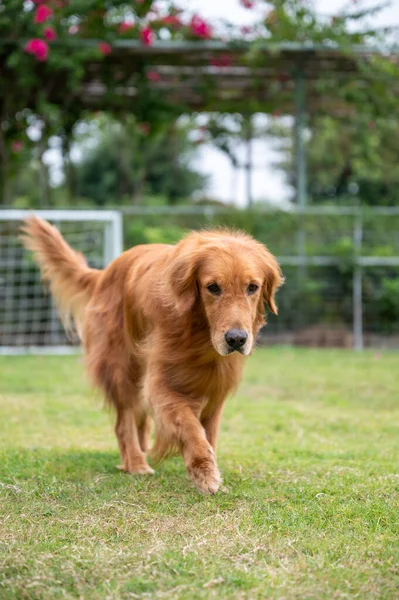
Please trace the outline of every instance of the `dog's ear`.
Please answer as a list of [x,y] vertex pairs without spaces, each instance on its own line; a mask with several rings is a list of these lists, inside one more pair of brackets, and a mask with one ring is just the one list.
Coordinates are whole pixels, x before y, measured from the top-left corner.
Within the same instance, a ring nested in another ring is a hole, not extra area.
[[166,270],[165,274],[168,293],[178,312],[185,312],[191,309],[195,302],[198,291],[196,278],[200,262],[200,253],[195,249],[179,244],[176,249]]
[[275,300],[275,294],[284,282],[284,278],[276,258],[265,248],[262,256],[263,266],[265,277],[263,287],[263,300],[267,305],[272,313],[276,315],[278,314],[278,309]]

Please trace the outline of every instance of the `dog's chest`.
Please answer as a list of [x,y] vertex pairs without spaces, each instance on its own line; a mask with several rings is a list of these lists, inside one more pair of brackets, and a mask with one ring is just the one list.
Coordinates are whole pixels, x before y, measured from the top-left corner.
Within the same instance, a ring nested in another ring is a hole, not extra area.
[[178,377],[184,388],[184,392],[191,397],[203,398],[207,398],[212,402],[215,400],[223,400],[238,384],[241,374],[241,364],[233,361],[225,361],[221,360],[208,363],[204,365],[198,365],[184,369]]

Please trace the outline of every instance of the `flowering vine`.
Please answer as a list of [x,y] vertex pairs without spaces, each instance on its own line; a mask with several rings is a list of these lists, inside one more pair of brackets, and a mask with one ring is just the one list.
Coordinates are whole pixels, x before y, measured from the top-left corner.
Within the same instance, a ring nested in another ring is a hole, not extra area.
[[[0,64],[0,161],[4,168],[30,143],[26,131],[33,117],[43,123],[41,130],[45,136],[57,135],[66,141],[86,107],[80,101],[81,90],[89,72],[94,71],[99,84],[106,90],[104,103],[97,108],[110,108],[109,98],[119,97],[114,92],[116,86],[129,85],[135,92],[137,101],[134,108],[138,122],[143,123],[143,131],[150,135],[157,131],[157,123],[176,117],[183,108],[167,101],[167,95],[158,91],[164,87],[162,70],[143,60],[130,70],[114,61],[117,42],[134,41],[149,49],[159,41],[198,41],[227,40],[233,44],[246,40],[249,54],[240,61],[255,68],[263,63],[262,45],[266,42],[277,47],[280,42],[327,44],[332,47],[367,43],[374,36],[369,27],[363,34],[357,24],[372,11],[355,7],[353,13],[320,19],[307,0],[232,0],[256,16],[251,24],[223,25],[182,9],[171,0],[161,0],[159,5],[153,0],[113,0],[112,4],[99,0],[10,0],[0,1]],[[210,51],[208,59],[211,73],[224,74],[237,65],[237,55],[228,47],[223,53]],[[292,73],[282,72],[275,78],[272,91],[277,99],[292,89]],[[213,100],[213,111],[215,98],[209,79],[203,79],[200,92]],[[129,100],[124,106],[122,97],[117,110],[133,110]],[[270,113],[281,108],[271,102],[266,108]],[[394,67],[385,61],[383,69],[388,72]]]

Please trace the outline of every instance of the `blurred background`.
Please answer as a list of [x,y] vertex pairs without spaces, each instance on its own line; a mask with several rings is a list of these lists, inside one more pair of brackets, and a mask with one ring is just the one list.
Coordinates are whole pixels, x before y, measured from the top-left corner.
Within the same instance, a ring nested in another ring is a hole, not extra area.
[[190,229],[223,225],[243,229],[267,245],[280,260],[287,282],[278,295],[280,316],[271,315],[262,342],[351,348],[399,346],[399,88],[398,3],[379,3],[363,0],[277,0],[269,3],[262,0],[190,1],[181,6],[168,1],[12,0],[0,4],[0,347],[4,353],[35,348],[64,349],[75,342],[65,338],[50,299],[42,293],[37,270],[16,239],[25,210],[40,211],[60,227],[70,243],[85,252],[93,266],[103,267],[123,247],[152,242],[175,243]]

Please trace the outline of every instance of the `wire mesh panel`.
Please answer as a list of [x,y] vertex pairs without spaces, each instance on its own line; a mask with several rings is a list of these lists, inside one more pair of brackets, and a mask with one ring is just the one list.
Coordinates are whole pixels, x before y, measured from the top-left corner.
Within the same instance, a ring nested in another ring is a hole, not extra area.
[[399,348],[399,265],[394,266],[371,266],[363,269],[362,276],[363,281],[362,292],[363,325],[365,346],[372,347],[377,347],[382,346],[390,348]]
[[[265,342],[290,343],[302,345],[352,347],[359,349],[365,346],[399,348],[399,209],[363,210],[338,208],[280,211],[256,210],[242,211],[213,207],[134,207],[127,211],[124,218],[125,248],[148,243],[176,243],[190,230],[213,227],[230,227],[246,231],[265,244],[278,257],[287,281],[278,294],[279,316],[270,315],[264,338]],[[67,340],[49,295],[43,293],[38,270],[29,254],[23,250],[16,234],[27,211],[0,211],[0,352],[31,348],[58,348],[73,347],[74,341]],[[84,253],[92,267],[102,267],[122,250],[121,216],[113,211],[46,211],[44,216],[57,225],[72,246]]]
[[[23,211],[0,211],[0,352],[7,353],[44,350],[65,351],[67,347],[73,348],[77,343],[77,338],[67,338],[52,299],[43,287],[39,270],[30,253],[23,248],[18,237],[23,218],[28,215]],[[42,215],[58,227],[69,244],[75,249],[83,253],[92,268],[101,268],[120,253],[121,247],[120,219],[118,214],[113,211],[105,211],[99,214],[73,211],[47,211]]]
[[334,347],[349,348],[353,347],[353,290],[352,275],[349,271],[346,277],[338,276],[339,265],[318,266],[307,265],[305,273],[296,266],[285,264],[284,257],[280,261],[285,277],[285,284],[278,293],[277,301],[279,310],[278,316],[268,315],[268,323],[261,338],[264,343],[281,343],[319,347]]
[[175,243],[188,231],[206,227],[230,227],[246,231],[265,244],[279,259],[286,281],[278,294],[279,316],[270,315],[262,339],[267,343],[283,343],[318,346],[330,346],[360,349],[365,346],[399,348],[399,210],[387,208],[362,210],[357,207],[311,207],[305,210],[269,210],[258,207],[250,212],[210,206],[204,207],[181,207],[157,209],[136,207],[127,210],[124,220],[126,245],[157,242]]

